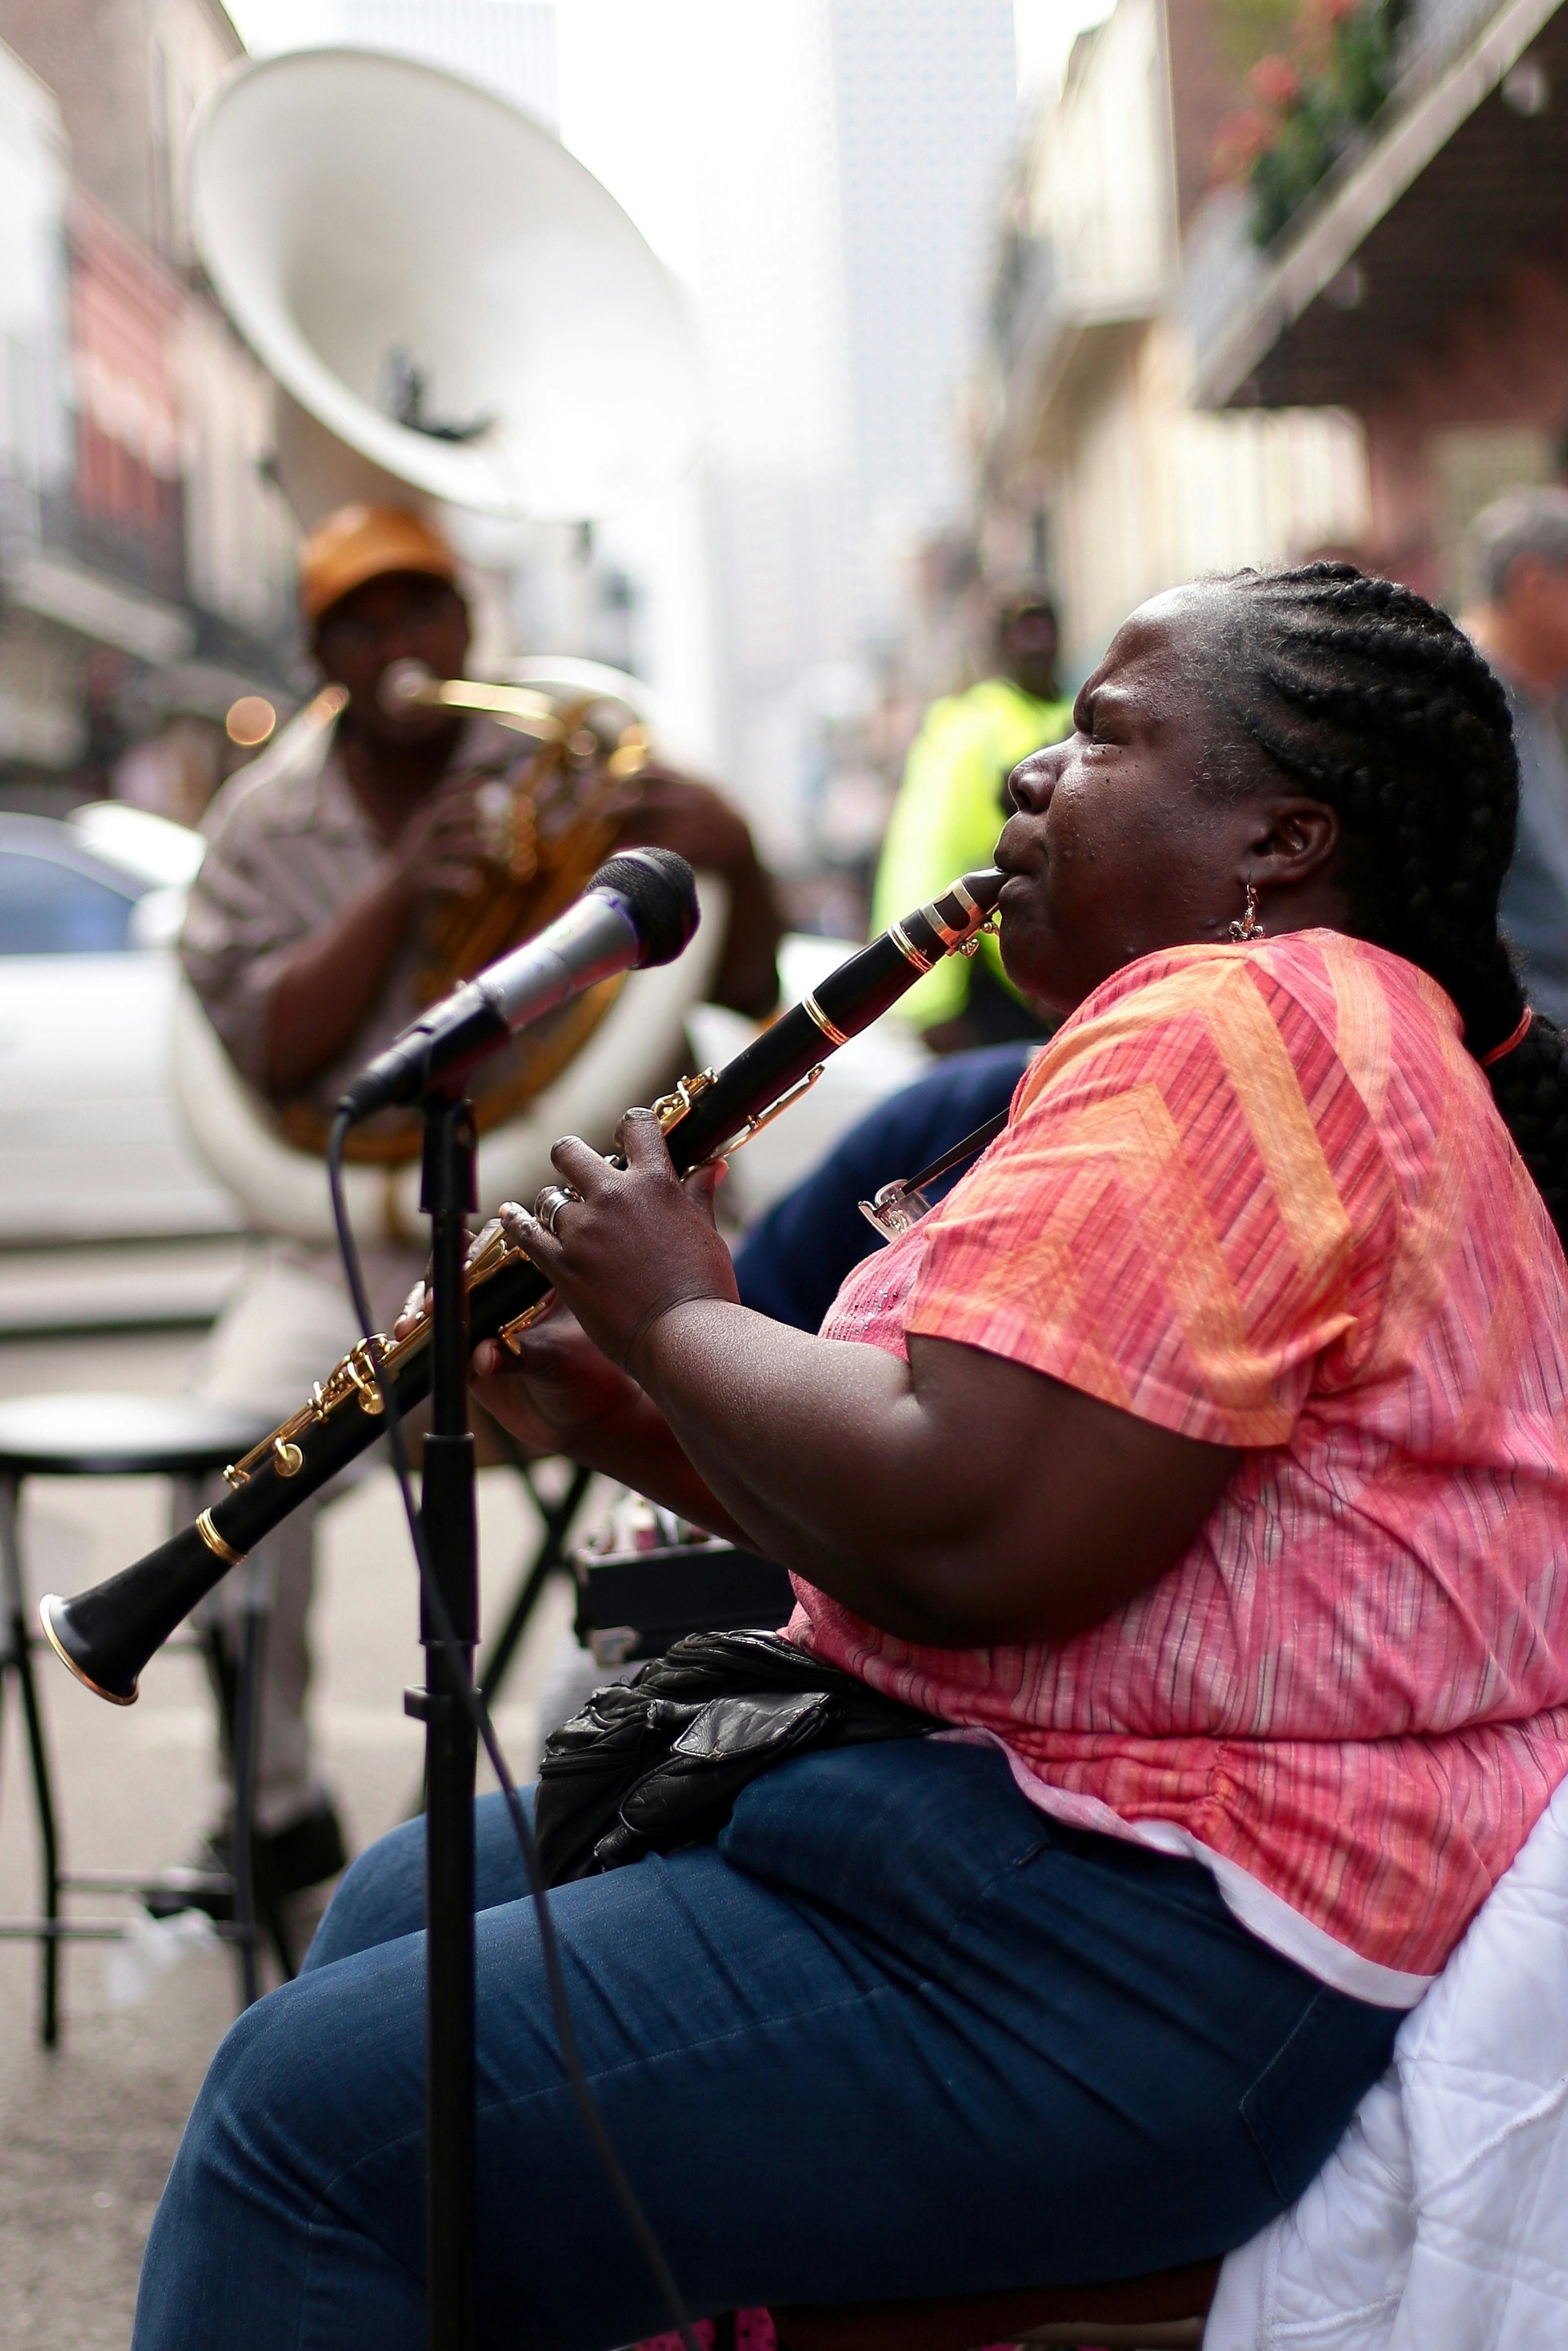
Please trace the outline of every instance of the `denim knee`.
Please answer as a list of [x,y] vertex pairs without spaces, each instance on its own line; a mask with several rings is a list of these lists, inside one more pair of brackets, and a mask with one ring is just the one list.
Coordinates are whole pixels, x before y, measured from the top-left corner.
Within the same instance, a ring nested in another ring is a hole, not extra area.
[[[424,1928],[424,1820],[415,1818],[382,1836],[350,1866],[333,1896],[304,1962],[302,1971],[314,1970]],[[505,1799],[497,1792],[478,1799],[475,1805],[475,1907],[480,1910],[522,1898],[530,1890]],[[522,1790],[521,1802],[531,1825],[535,1791]]]
[[308,2103],[308,2083],[296,2055],[287,1986],[254,2003],[229,2027],[212,2059],[181,2143],[166,2200],[176,2202],[193,2195],[201,2203],[209,2187],[220,2179],[234,2189],[252,2176],[262,2139],[273,2140],[272,2122],[281,2121],[288,2137],[287,2116],[292,2085],[298,2084]]
[[316,1970],[382,1943],[421,1930],[424,1924],[424,1823],[415,1818],[382,1837],[353,1861],[338,1886],[304,1960],[301,1972]]

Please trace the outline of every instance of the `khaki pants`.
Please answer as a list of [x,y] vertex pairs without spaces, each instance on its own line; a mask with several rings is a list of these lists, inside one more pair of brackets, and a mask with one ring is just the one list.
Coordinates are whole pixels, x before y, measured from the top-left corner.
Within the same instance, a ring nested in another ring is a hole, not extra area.
[[[203,1396],[256,1405],[268,1417],[280,1420],[298,1407],[360,1335],[340,1270],[328,1254],[270,1244],[243,1281],[219,1319],[193,1373],[192,1388]],[[276,1833],[308,1812],[322,1797],[307,1709],[311,1670],[308,1620],[313,1583],[315,1522],[320,1508],[360,1472],[352,1468],[287,1517],[264,1546],[270,1573],[270,1613],[267,1622],[258,1720],[256,1822],[262,1834]],[[378,1326],[385,1331],[423,1266],[423,1252],[366,1251],[365,1274]],[[232,1575],[218,1586],[208,1604],[237,1640],[241,1578]]]

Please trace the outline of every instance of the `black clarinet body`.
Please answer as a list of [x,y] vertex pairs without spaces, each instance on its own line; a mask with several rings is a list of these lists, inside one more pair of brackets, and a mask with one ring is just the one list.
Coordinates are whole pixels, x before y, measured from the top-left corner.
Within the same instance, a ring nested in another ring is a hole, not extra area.
[[[119,1573],[68,1600],[50,1593],[39,1604],[43,1631],[63,1663],[97,1694],[122,1706],[135,1700],[141,1669],[204,1595],[300,1504],[377,1441],[384,1427],[386,1390],[404,1414],[424,1400],[430,1386],[430,1332],[424,1318],[401,1340],[363,1340],[316,1386],[308,1403],[225,1474],[226,1490],[193,1523]],[[963,878],[851,956],[722,1069],[688,1078],[653,1105],[676,1168],[684,1175],[740,1145],[810,1087],[832,1052],[871,1025],[946,955],[972,950],[993,914],[1004,877],[989,869]],[[497,1225],[468,1266],[470,1328],[474,1343],[519,1332],[549,1294],[547,1280]]]

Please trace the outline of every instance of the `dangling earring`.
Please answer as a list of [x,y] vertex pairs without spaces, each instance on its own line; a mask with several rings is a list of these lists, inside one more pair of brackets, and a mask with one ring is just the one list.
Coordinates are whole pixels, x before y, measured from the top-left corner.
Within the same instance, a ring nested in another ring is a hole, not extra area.
[[1229,925],[1229,935],[1233,942],[1246,944],[1267,935],[1263,925],[1259,918],[1257,896],[1254,884],[1249,881],[1246,883],[1246,897],[1244,915],[1232,921]]

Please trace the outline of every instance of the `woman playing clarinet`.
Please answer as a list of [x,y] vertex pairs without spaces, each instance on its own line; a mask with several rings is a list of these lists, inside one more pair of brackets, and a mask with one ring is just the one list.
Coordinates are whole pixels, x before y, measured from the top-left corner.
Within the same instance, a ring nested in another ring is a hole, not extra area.
[[[941,1725],[936,1734],[807,1753],[751,1780],[716,1836],[567,1884],[552,1895],[586,2073],[609,2131],[694,2309],[946,2297],[1202,2264],[1240,2243],[1301,2192],[1388,2059],[1395,2036],[1568,1770],[1568,1089],[1562,1037],[1527,1007],[1496,916],[1514,831],[1518,774],[1502,688],[1449,620],[1402,587],[1326,564],[1201,583],[1145,604],[1081,690],[1071,738],[1023,762],[998,850],[1006,968],[1062,1025],[1020,1081],[1007,1127],[940,1207],[852,1273],[815,1337],[741,1308],[705,1176],[682,1186],[646,1113],[626,1122],[622,1169],[565,1140],[553,1230],[517,1211],[512,1225],[558,1294],[515,1358],[481,1349],[478,1392],[521,1435],[609,1472],[792,1572],[791,1643]],[[422,2341],[422,1844],[413,1828],[386,1838],[349,1872],[300,1978],[244,2016],[214,2060],[149,2241],[136,2351],[398,2351]],[[550,2027],[536,1920],[505,1815],[478,1807],[480,2294],[486,2344],[597,2351],[664,2325],[663,2306],[577,2119]]]

